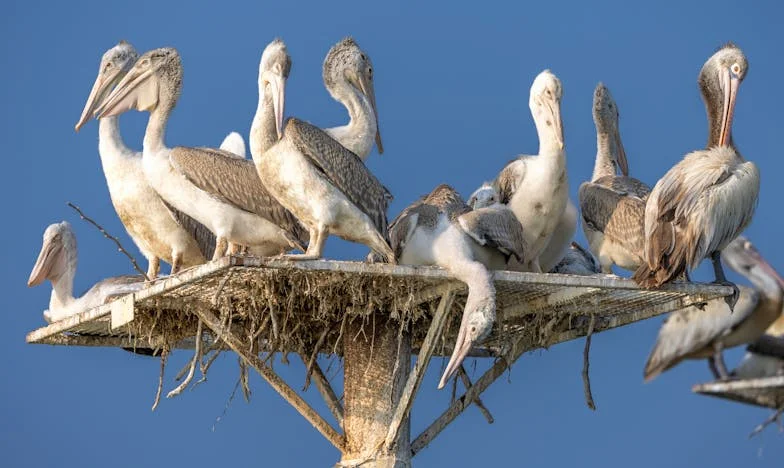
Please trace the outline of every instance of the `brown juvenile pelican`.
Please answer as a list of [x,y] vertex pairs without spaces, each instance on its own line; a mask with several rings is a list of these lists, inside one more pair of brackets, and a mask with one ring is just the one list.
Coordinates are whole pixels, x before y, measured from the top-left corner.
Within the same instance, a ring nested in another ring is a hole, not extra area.
[[[648,198],[645,217],[645,263],[634,273],[634,280],[644,287],[656,287],[676,277],[689,268],[694,269],[705,258],[711,257],[717,282],[729,284],[726,280],[720,261],[720,251],[743,231],[751,220],[757,203],[759,191],[759,170],[755,164],[744,160],[735,147],[731,135],[731,127],[738,88],[747,73],[748,65],[743,53],[736,45],[728,44],[715,53],[703,66],[698,80],[706,107],[709,124],[709,134],[706,149],[689,153],[659,180]],[[735,296],[727,299],[731,303],[737,299],[737,288]]]
[[[394,256],[384,235],[387,230],[387,208],[391,195],[366,167],[361,159],[319,128],[294,118],[288,119],[283,127],[285,84],[291,64],[285,45],[281,40],[275,40],[264,49],[259,70],[259,106],[251,128],[251,153],[259,176],[273,196],[309,229],[310,243],[305,254],[288,255],[287,258],[300,260],[321,258],[327,235],[333,234],[350,241],[363,243],[390,262],[394,262]],[[353,66],[351,62],[342,62],[344,75]]]
[[590,276],[601,272],[600,266],[591,252],[581,246],[576,242],[572,242],[568,251],[562,259],[555,267],[550,270],[550,273]]
[[[507,204],[525,229],[526,242],[530,250],[529,264],[521,266],[524,270],[542,272],[540,257],[550,241],[556,228],[561,222],[568,200],[568,183],[560,105],[562,94],[561,81],[547,69],[536,77],[530,91],[529,105],[538,133],[540,147],[538,156],[520,156],[505,166],[494,182],[502,203]],[[570,234],[561,249],[565,250],[571,238]],[[571,229],[573,235],[576,224],[576,216],[575,223]],[[552,263],[557,263],[559,257]]]
[[413,265],[438,265],[468,285],[469,291],[454,350],[438,387],[442,389],[446,382],[457,370],[473,345],[485,339],[492,330],[496,312],[495,291],[490,270],[504,269],[510,256],[514,256],[521,262],[525,261],[526,247],[522,227],[508,207],[498,204],[472,210],[452,187],[442,184],[426,195],[405,208],[390,225],[389,232],[392,245],[399,263]]
[[73,296],[73,283],[76,271],[78,254],[76,238],[68,221],[49,225],[44,233],[42,247],[27,283],[29,287],[40,285],[44,280],[49,280],[53,288],[48,309],[44,313],[44,318],[50,323],[61,320],[105,303],[108,298],[137,291],[144,287],[144,278],[139,275],[130,275],[108,278],[97,283],[78,299]]
[[[619,126],[619,110],[609,91],[603,84],[599,83],[595,89],[593,103],[593,114],[597,132],[597,151],[594,169],[591,181],[581,184],[579,192],[583,229],[592,251],[599,260],[603,273],[612,273],[612,264],[634,272],[642,262],[645,241],[644,224],[646,201],[651,189],[639,180],[628,177],[628,163],[620,135]],[[616,175],[618,170],[623,175]]]
[[333,98],[347,107],[350,119],[348,125],[331,128],[325,130],[330,136],[364,161],[368,156],[375,141],[380,155],[384,152],[379,127],[373,79],[373,65],[369,57],[351,37],[344,39],[330,49],[323,63],[323,78],[325,86]]
[[693,306],[672,313],[665,322],[659,333],[656,343],[645,366],[644,377],[648,381],[686,359],[700,359],[707,358],[716,377],[727,378],[727,373],[721,350],[753,342],[761,336],[772,322],[781,315],[784,280],[764,259],[750,242],[740,235],[722,251],[724,260],[732,269],[748,278],[755,288],[742,287],[733,313],[724,301],[713,301],[702,307]]
[[[175,273],[182,267],[186,268],[203,263],[213,254],[215,238],[207,228],[186,215],[166,205],[146,180],[142,166],[142,153],[131,150],[124,144],[120,132],[118,117],[110,117],[99,121],[99,152],[112,204],[129,235],[148,261],[147,277],[152,280],[158,276],[160,258],[171,264],[171,273]],[[75,127],[77,131],[90,119],[95,109],[132,66],[138,57],[136,50],[124,40],[103,54],[98,74],[79,121]]]
[[307,242],[307,234],[293,215],[281,206],[267,191],[260,181],[251,161],[234,157],[223,151],[209,148],[167,147],[164,141],[165,126],[181,92],[183,71],[180,56],[174,48],[161,48],[145,52],[96,112],[99,118],[111,117],[131,109],[151,112],[143,143],[143,168],[148,182],[168,204],[191,216],[209,228],[218,237],[213,260],[226,254],[229,242],[246,246],[264,248],[268,256],[292,249],[304,249]]
[[758,340],[747,347],[747,352],[739,365],[730,375],[735,378],[748,379],[769,377],[780,375],[784,375],[784,314],[781,314]]

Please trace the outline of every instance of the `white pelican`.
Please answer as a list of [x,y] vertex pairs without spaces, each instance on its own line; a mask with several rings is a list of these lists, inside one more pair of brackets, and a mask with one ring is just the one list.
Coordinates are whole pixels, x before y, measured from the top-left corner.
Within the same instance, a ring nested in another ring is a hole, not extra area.
[[[391,263],[395,260],[385,236],[387,225],[386,211],[391,195],[367,168],[359,157],[348,150],[322,130],[295,118],[288,119],[283,127],[283,116],[285,101],[285,84],[291,64],[285,45],[281,40],[275,40],[266,47],[261,58],[259,72],[259,106],[251,130],[251,153],[259,176],[267,188],[280,203],[293,213],[309,229],[310,241],[306,254],[287,255],[287,258],[300,260],[321,258],[324,244],[328,235],[333,234],[350,241],[364,243]],[[349,61],[339,64],[344,74],[360,64]]]
[[246,159],[247,155],[245,142],[242,136],[236,132],[230,132],[224,139],[220,146],[220,149],[228,154],[236,156],[242,159]]
[[442,388],[448,380],[457,370],[472,347],[486,338],[491,332],[496,312],[495,291],[490,270],[504,269],[510,256],[514,256],[521,262],[525,262],[527,251],[522,227],[508,207],[498,204],[472,210],[452,187],[442,184],[426,195],[405,208],[390,225],[389,232],[392,245],[399,263],[413,265],[436,265],[445,269],[468,286],[469,291],[454,350],[438,387]]
[[731,376],[735,378],[745,379],[762,378],[780,375],[784,375],[784,314],[781,314],[758,340],[747,347],[747,352],[738,367],[732,371]]
[[[121,138],[118,116],[99,120],[99,154],[113,206],[130,237],[148,261],[147,277],[151,280],[158,276],[160,258],[171,264],[171,273],[203,263],[213,255],[215,238],[207,228],[186,215],[166,205],[145,179],[142,164],[142,154],[127,147]],[[124,40],[103,54],[97,76],[79,121],[75,127],[77,131],[90,119],[95,109],[132,66],[138,57],[136,50]]]
[[379,154],[383,154],[383,148],[378,121],[373,78],[373,66],[368,54],[361,50],[353,38],[347,37],[331,48],[323,62],[323,78],[325,86],[333,98],[347,107],[350,120],[348,125],[326,129],[328,134],[364,161],[368,156],[375,141]]
[[[529,105],[536,127],[539,139],[539,154],[535,156],[520,156],[505,166],[494,182],[502,203],[509,205],[517,218],[523,226],[530,255],[529,264],[521,266],[525,270],[539,272],[543,271],[540,259],[559,224],[569,235],[560,232],[558,238],[566,237],[564,244],[555,250],[564,252],[576,228],[576,211],[574,223],[561,221],[568,203],[568,183],[560,105],[562,94],[561,81],[547,69],[536,77],[530,91]],[[552,254],[551,263],[556,264],[560,258]]]
[[76,238],[68,222],[65,221],[49,225],[44,233],[42,247],[27,283],[29,287],[40,285],[44,280],[49,280],[53,287],[48,310],[44,312],[44,319],[50,323],[69,317],[105,303],[109,298],[137,291],[144,287],[144,278],[139,275],[130,275],[107,278],[97,283],[78,299],[73,296],[73,284],[76,271],[78,254]]
[[164,140],[165,126],[181,92],[183,71],[180,56],[174,48],[161,48],[145,52],[96,112],[99,118],[111,117],[131,109],[151,112],[143,143],[143,168],[148,182],[167,203],[194,218],[209,228],[218,237],[213,260],[226,254],[229,242],[249,247],[263,248],[269,256],[293,249],[305,249],[307,234],[294,216],[284,208],[269,194],[260,181],[251,161],[235,157],[220,150],[208,148],[166,147]]
[[595,89],[593,101],[593,113],[597,134],[597,151],[594,169],[591,181],[580,184],[579,195],[583,229],[591,250],[599,260],[603,273],[611,274],[613,264],[633,272],[642,264],[645,240],[644,225],[646,201],[651,189],[639,180],[628,177],[628,163],[620,135],[619,126],[619,110],[609,91],[601,82]]
[[[699,76],[699,82],[708,115],[709,133],[706,149],[689,153],[659,180],[648,198],[645,217],[645,263],[634,273],[634,281],[645,287],[656,287],[676,277],[689,268],[696,268],[703,259],[711,257],[717,282],[728,284],[721,266],[720,251],[743,231],[750,222],[756,207],[759,193],[759,170],[755,164],[744,160],[733,144],[731,127],[738,88],[747,73],[748,65],[743,53],[736,45],[728,44],[715,53],[703,66]],[[727,300],[731,303],[737,299],[737,293]]]
[[741,287],[738,301],[733,312],[724,301],[713,301],[702,307],[692,306],[672,313],[661,328],[655,345],[645,365],[644,377],[647,382],[686,359],[700,359],[707,358],[716,377],[727,378],[727,373],[722,356],[722,350],[756,341],[781,314],[784,291],[784,281],[746,238],[740,236],[727,246],[722,255],[723,259],[732,269],[748,278],[753,283],[754,288]]
[[576,242],[572,242],[568,250],[560,262],[549,271],[552,273],[578,275],[589,276],[602,272],[599,264],[591,252],[581,246]]

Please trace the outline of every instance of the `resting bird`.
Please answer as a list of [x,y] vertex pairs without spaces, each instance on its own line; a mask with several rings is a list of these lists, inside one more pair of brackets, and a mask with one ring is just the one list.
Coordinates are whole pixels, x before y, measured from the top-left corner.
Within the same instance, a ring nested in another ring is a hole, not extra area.
[[579,198],[582,216],[582,227],[592,252],[598,258],[603,273],[610,274],[614,264],[628,270],[635,271],[643,261],[645,237],[644,226],[646,201],[651,190],[643,183],[629,176],[628,164],[619,129],[619,110],[609,90],[600,82],[595,89],[593,101],[593,113],[597,134],[597,153],[591,181],[582,183],[579,190]]
[[522,227],[508,207],[498,204],[472,210],[452,187],[442,184],[426,195],[405,208],[390,225],[389,234],[392,247],[399,264],[418,265],[437,265],[447,270],[458,279],[466,283],[469,291],[454,350],[439,384],[442,389],[446,382],[457,370],[473,346],[486,338],[490,333],[494,324],[496,311],[495,290],[490,270],[503,269],[512,255],[521,262],[526,260],[527,247],[524,239]]
[[781,314],[758,340],[748,346],[746,354],[737,368],[731,373],[731,377],[745,379],[761,378],[784,375],[784,314]]
[[127,275],[108,278],[98,282],[78,299],[73,296],[73,284],[76,271],[78,254],[76,238],[68,222],[65,221],[49,225],[44,233],[42,247],[27,283],[29,287],[37,286],[49,279],[53,287],[48,310],[43,314],[46,321],[52,323],[80,313],[103,304],[115,297],[140,290],[144,287],[144,278],[140,275]]
[[773,322],[781,315],[784,281],[748,240],[740,236],[723,251],[723,259],[732,269],[748,278],[755,288],[742,287],[734,312],[722,301],[712,301],[702,307],[692,306],[672,313],[661,328],[655,345],[645,365],[644,377],[647,382],[686,359],[699,359],[708,358],[711,369],[717,378],[727,378],[728,374],[722,356],[722,350],[753,342],[758,339]]
[[726,298],[731,307],[737,299],[737,288],[726,280],[720,261],[720,252],[744,230],[751,220],[757,204],[759,189],[759,170],[755,164],[745,160],[736,149],[731,134],[731,127],[738,88],[748,70],[747,58],[737,46],[728,44],[715,53],[704,65],[699,76],[699,83],[705,103],[709,122],[709,136],[705,149],[689,153],[656,184],[647,201],[645,217],[645,263],[634,273],[634,281],[646,288],[657,287],[673,279],[690,268],[694,270],[704,258],[711,258],[717,282],[731,285],[736,291],[735,296]]

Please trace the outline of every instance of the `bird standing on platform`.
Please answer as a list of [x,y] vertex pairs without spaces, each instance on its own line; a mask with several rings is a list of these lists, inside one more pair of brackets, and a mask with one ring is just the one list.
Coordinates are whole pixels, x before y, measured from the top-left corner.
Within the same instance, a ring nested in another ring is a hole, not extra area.
[[[310,232],[310,243],[305,254],[286,255],[286,259],[309,260],[321,258],[325,241],[330,233],[347,240],[365,244],[389,262],[394,264],[395,258],[385,236],[387,229],[387,208],[392,196],[367,168],[362,160],[323,130],[296,118],[290,118],[283,124],[285,85],[291,63],[283,41],[275,40],[265,48],[259,67],[259,106],[251,130],[251,152],[258,174],[265,186],[280,203],[294,214]],[[356,72],[357,67],[365,66],[365,62],[357,54],[354,60],[345,59],[336,64],[338,75],[346,76]],[[359,91],[356,96],[370,107],[369,98]]]
[[440,389],[458,369],[473,346],[486,338],[492,330],[496,314],[495,291],[490,270],[504,269],[510,256],[514,256],[521,262],[527,261],[527,248],[522,227],[510,209],[498,203],[472,210],[452,187],[442,184],[426,195],[405,208],[390,225],[389,234],[398,263],[410,265],[438,265],[468,285],[468,295],[453,353],[439,384]]
[[731,130],[737,91],[748,70],[747,58],[737,46],[728,44],[715,53],[703,66],[698,81],[706,107],[709,125],[709,136],[705,149],[688,154],[659,180],[648,198],[645,216],[645,261],[634,274],[634,281],[646,288],[657,287],[673,279],[690,268],[694,270],[704,258],[711,258],[717,282],[732,285],[736,290],[736,295],[727,299],[730,306],[737,299],[737,288],[726,280],[720,261],[720,252],[745,229],[750,222],[756,207],[759,193],[759,170],[755,164],[744,159],[734,146]]
[[647,382],[686,359],[699,359],[708,358],[711,369],[717,378],[728,378],[721,350],[753,342],[758,339],[781,314],[784,294],[784,280],[764,259],[750,242],[741,235],[725,248],[722,255],[724,260],[732,269],[748,278],[755,288],[742,287],[733,312],[724,301],[713,301],[702,307],[692,306],[672,313],[661,328],[655,345],[646,363],[644,377]]
[[262,185],[251,161],[235,157],[223,151],[211,148],[167,147],[164,141],[165,127],[181,92],[183,71],[180,56],[174,48],[161,48],[149,51],[141,56],[133,67],[96,112],[99,118],[111,117],[132,109],[151,112],[143,143],[143,168],[148,182],[168,204],[194,218],[209,228],[217,237],[214,259],[225,256],[229,243],[263,249],[268,256],[294,249],[305,249],[307,234],[294,216],[276,201]]
[[[502,169],[493,184],[499,194],[501,203],[508,205],[524,228],[526,242],[530,250],[528,264],[519,266],[525,271],[543,272],[553,267],[563,257],[576,229],[576,208],[566,209],[569,204],[568,185],[560,104],[562,95],[561,81],[547,69],[536,77],[530,91],[529,105],[536,127],[540,145],[539,154],[535,156],[520,156],[509,163]],[[541,257],[550,248],[546,259]]]
[[611,274],[613,264],[630,271],[634,271],[642,264],[645,244],[645,234],[644,229],[646,201],[650,193],[650,188],[638,180],[628,176],[629,170],[625,151],[621,140],[619,128],[619,110],[609,90],[600,82],[595,89],[593,101],[593,115],[597,133],[597,153],[591,181],[582,183],[579,190],[579,199],[582,216],[582,226],[592,252],[599,260],[603,273]]
[[[147,277],[152,280],[158,276],[160,259],[171,264],[171,273],[203,263],[212,256],[216,238],[205,226],[165,203],[150,185],[145,177],[142,165],[142,153],[131,150],[124,143],[120,133],[119,118],[115,116],[99,120],[99,152],[113,207],[131,238],[148,261]],[[103,54],[98,74],[79,121],[74,128],[78,131],[92,116],[94,111],[114,87],[126,74],[138,58],[136,50],[124,40]]]
[[140,290],[145,286],[144,278],[140,275],[129,275],[107,278],[97,283],[78,299],[73,296],[73,284],[76,271],[78,252],[76,238],[68,221],[49,225],[44,233],[42,246],[39,255],[28,280],[28,287],[36,286],[48,279],[53,286],[48,310],[44,312],[44,319],[50,323],[59,321],[105,303],[107,299]]

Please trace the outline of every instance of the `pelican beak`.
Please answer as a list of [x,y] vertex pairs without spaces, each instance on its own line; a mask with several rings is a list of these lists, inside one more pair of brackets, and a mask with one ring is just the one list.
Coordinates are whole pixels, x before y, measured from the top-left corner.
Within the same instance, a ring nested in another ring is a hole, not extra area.
[[378,151],[379,154],[383,154],[383,145],[380,130],[374,87],[373,81],[364,77],[361,74],[358,80],[361,91],[368,99],[375,117],[376,127],[376,133],[375,140]]
[[[138,106],[144,100],[142,94],[149,92],[152,95],[157,96],[157,87],[142,86],[153,74],[153,70],[149,68],[143,70],[134,67],[128,73],[117,85],[113,91],[95,111],[95,117],[99,118],[115,116],[132,109],[143,110],[148,110]],[[157,103],[157,98],[152,107]],[[149,83],[155,84],[155,80]]]
[[616,147],[618,155],[618,164],[621,171],[624,176],[628,176],[629,172],[628,163],[624,147],[621,140],[620,133],[618,129],[616,129]]
[[547,106],[551,114],[552,121],[555,128],[555,136],[559,146],[560,151],[564,149],[564,140],[562,120],[561,118],[560,103],[556,102],[555,105],[548,102]]
[[123,73],[122,69],[117,69],[108,76],[99,73],[95,81],[79,120],[75,126],[75,131],[79,131],[82,126],[93,116],[95,109],[101,101],[108,93],[117,82]]
[[734,114],[734,110],[737,92],[740,81],[737,75],[733,74],[729,69],[723,77],[725,94],[724,92],[724,109],[720,136],[718,144],[721,146],[727,146],[730,144],[731,136],[731,125]]
[[63,265],[62,264],[63,260],[60,254],[62,250],[62,245],[58,238],[49,238],[43,244],[37,260],[32,270],[27,283],[28,287],[40,285],[45,279],[55,279],[61,274]]
[[285,94],[286,78],[281,74],[270,71],[264,71],[263,74],[262,79],[271,86],[273,102],[273,106],[275,117],[276,132],[279,140],[283,137],[283,125],[285,106]]
[[466,320],[464,320],[460,328],[453,352],[442,377],[438,385],[438,389],[442,389],[446,383],[455,373],[459,368],[473,346],[472,340],[470,339],[466,330],[468,324]]

